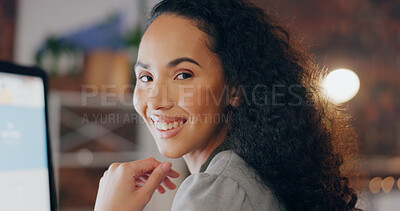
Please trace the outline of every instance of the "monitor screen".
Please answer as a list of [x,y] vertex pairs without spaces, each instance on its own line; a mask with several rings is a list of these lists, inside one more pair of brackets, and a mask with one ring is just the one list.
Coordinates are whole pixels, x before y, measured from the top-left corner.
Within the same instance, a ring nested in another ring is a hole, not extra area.
[[0,210],[50,210],[50,196],[49,171],[47,151],[47,142],[45,104],[45,92],[43,79],[39,77],[0,72]]

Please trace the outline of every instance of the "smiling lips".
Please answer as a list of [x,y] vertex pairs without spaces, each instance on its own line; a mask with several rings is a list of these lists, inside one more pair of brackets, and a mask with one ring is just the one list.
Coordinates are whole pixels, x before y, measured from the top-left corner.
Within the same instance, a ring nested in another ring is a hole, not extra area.
[[187,120],[186,118],[176,117],[171,117],[161,116],[151,115],[150,117],[155,127],[157,132],[161,138],[171,138],[178,134],[183,128],[183,126],[186,122]]

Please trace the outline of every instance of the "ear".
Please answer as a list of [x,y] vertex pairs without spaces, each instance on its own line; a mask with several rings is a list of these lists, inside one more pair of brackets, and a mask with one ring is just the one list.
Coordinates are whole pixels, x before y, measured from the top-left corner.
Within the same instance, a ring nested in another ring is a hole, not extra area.
[[243,96],[243,92],[239,89],[235,87],[233,87],[230,89],[230,93],[229,104],[234,107],[239,107],[242,103],[241,101]]

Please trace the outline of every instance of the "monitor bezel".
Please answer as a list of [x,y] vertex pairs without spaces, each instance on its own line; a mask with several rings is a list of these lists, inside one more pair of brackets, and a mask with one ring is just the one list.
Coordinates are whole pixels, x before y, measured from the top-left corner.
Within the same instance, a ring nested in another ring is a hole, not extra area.
[[8,62],[0,61],[0,72],[7,73],[15,74],[19,75],[40,77],[43,81],[45,104],[44,102],[45,113],[46,129],[47,157],[48,165],[49,181],[50,205],[51,211],[55,211],[58,210],[57,203],[57,199],[56,195],[53,169],[50,138],[49,129],[47,99],[48,101],[48,78],[46,72],[41,69],[37,67],[27,67],[18,65]]

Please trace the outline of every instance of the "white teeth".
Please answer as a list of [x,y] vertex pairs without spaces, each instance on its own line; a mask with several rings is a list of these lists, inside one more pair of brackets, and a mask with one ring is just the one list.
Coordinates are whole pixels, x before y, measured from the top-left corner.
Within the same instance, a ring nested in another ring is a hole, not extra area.
[[167,123],[162,123],[162,128],[163,130],[167,130],[168,128]]
[[158,117],[154,115],[150,115],[150,118],[155,122],[159,121],[159,117]]
[[182,122],[173,122],[173,123],[171,122],[167,124],[167,123],[156,122],[155,120],[154,124],[157,129],[162,130],[167,130],[179,127],[180,126],[184,123]]

